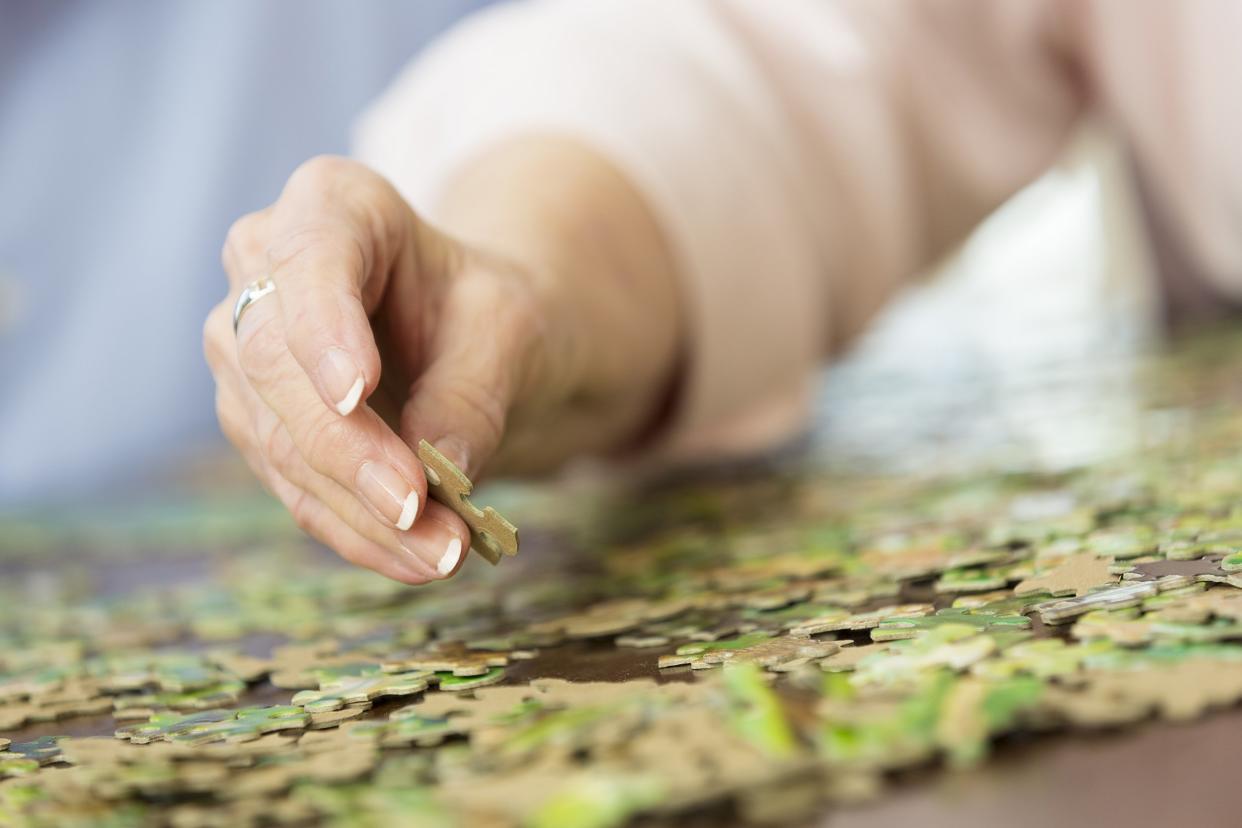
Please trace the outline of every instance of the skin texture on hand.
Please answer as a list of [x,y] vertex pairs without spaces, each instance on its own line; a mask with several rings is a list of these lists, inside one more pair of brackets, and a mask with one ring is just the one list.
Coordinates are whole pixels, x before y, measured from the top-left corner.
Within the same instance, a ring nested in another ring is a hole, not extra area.
[[[497,148],[467,167],[450,186],[440,213],[448,233],[417,216],[386,181],[360,164],[340,158],[315,158],[295,171],[276,203],[235,223],[222,254],[232,290],[206,320],[203,346],[217,384],[217,413],[223,431],[304,529],[348,560],[407,583],[420,583],[456,572],[470,543],[468,529],[452,511],[427,499],[427,485],[413,447],[425,438],[469,474],[548,472],[573,455],[621,451],[649,432],[677,377],[681,357],[676,276],[660,232],[632,187],[603,159],[571,141],[535,136]],[[248,307],[234,336],[231,309],[242,287],[265,276],[275,281],[276,291]]]

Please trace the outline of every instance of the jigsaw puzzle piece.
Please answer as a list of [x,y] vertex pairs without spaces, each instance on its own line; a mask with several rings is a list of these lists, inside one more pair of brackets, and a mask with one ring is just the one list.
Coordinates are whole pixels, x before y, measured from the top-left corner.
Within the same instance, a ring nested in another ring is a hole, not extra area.
[[448,673],[459,677],[482,676],[495,668],[507,666],[510,656],[505,652],[471,650],[459,641],[440,641],[418,652],[392,655],[381,663],[383,671],[393,673],[415,670]]
[[501,667],[490,668],[486,674],[475,676],[458,676],[450,672],[437,672],[435,675],[438,688],[442,691],[449,692],[464,692],[501,682],[505,677],[505,669]]
[[927,616],[889,618],[882,621],[871,631],[872,641],[883,642],[913,638],[947,625],[970,627],[979,632],[1020,632],[1030,629],[1030,619],[1020,615],[984,615],[961,609],[945,608]]
[[286,730],[303,730],[310,724],[310,717],[300,706],[249,707],[233,710],[213,710],[187,715],[168,712],[154,714],[147,722],[118,729],[115,736],[141,745],[160,740],[186,744],[207,744],[220,741],[241,742],[257,739],[265,734]]
[[320,713],[337,710],[348,705],[368,703],[380,698],[418,694],[427,689],[432,674],[428,671],[419,670],[403,673],[370,675],[343,678],[321,684],[320,690],[305,690],[293,695],[292,704],[301,707],[309,713]]
[[7,740],[0,739],[0,778],[29,776],[44,766],[64,761],[59,743],[60,737],[46,736],[28,741],[11,743]]
[[479,510],[468,498],[473,489],[473,484],[466,475],[429,443],[423,439],[418,445],[418,455],[424,466],[430,496],[455,512],[465,521],[471,532],[471,548],[494,565],[503,557],[517,554],[519,544],[518,529],[490,506]]

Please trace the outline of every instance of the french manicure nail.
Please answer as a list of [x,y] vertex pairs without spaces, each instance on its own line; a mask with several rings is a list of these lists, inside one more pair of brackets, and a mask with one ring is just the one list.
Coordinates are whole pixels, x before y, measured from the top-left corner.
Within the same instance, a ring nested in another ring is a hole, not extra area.
[[437,571],[443,576],[447,576],[456,566],[462,554],[462,545],[461,541],[458,537],[454,536],[450,541],[444,554],[441,558],[437,565]]
[[343,416],[350,414],[359,403],[365,384],[365,380],[362,373],[352,359],[344,350],[336,347],[327,349],[321,358],[318,367],[320,378],[331,399],[335,400],[335,409]]
[[384,463],[367,462],[362,465],[356,476],[356,485],[358,490],[374,509],[389,520],[401,531],[408,530],[412,525],[417,514],[419,499],[417,493],[399,472]]
[[418,529],[412,532],[403,533],[399,541],[405,550],[436,570],[442,576],[446,576],[458,565],[463,553],[462,541],[448,527],[433,519],[421,522]]

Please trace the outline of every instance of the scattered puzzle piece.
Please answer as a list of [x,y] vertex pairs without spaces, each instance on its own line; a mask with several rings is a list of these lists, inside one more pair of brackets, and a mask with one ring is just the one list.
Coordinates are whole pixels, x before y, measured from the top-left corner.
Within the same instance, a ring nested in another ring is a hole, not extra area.
[[660,657],[658,663],[659,668],[688,665],[694,669],[705,669],[727,663],[753,664],[778,672],[788,672],[813,661],[831,656],[841,648],[834,641],[817,641],[791,636],[771,636],[765,633],[751,633],[735,639],[714,642],[689,644],[678,648],[675,654]]
[[1064,684],[1072,684],[1088,660],[1110,650],[1112,646],[1109,642],[1069,643],[1056,637],[1016,643],[1000,652],[995,658],[972,665],[971,672],[983,678],[1004,679],[1019,675],[1030,675],[1043,680],[1055,679]]
[[19,758],[34,761],[40,766],[56,763],[62,761],[62,753],[59,745],[60,737],[45,736],[25,742],[10,742],[4,750],[3,757],[8,758]]
[[447,672],[460,677],[487,675],[494,668],[507,666],[510,657],[504,652],[470,650],[459,642],[438,642],[417,652],[392,655],[381,663],[384,672],[427,671],[441,673]]
[[1149,607],[1154,610],[1149,614],[1152,619],[1172,623],[1201,624],[1213,618],[1220,618],[1242,623],[1242,590],[1231,587],[1217,587],[1192,592],[1165,602],[1157,607],[1150,607],[1152,602],[1148,602]]
[[766,633],[756,632],[734,638],[711,642],[689,644],[678,647],[675,653],[658,657],[658,667],[662,669],[670,667],[699,665],[703,667],[713,666],[706,661],[707,654],[741,650],[771,640],[772,636]]
[[856,685],[890,686],[911,682],[917,684],[920,678],[940,668],[961,672],[1002,649],[1000,636],[981,634],[975,626],[948,623],[936,627],[915,638],[893,641],[888,648],[857,662],[849,680]]
[[537,623],[531,626],[532,633],[541,634],[553,634],[566,636],[570,638],[597,638],[627,632],[650,622],[661,621],[679,616],[691,608],[691,602],[683,599],[652,600],[642,599],[621,599],[600,602],[584,610]]
[[219,741],[236,742],[250,741],[268,733],[286,730],[301,730],[308,726],[310,718],[300,706],[276,706],[272,707],[248,707],[235,710],[211,710],[193,714],[158,713],[150,717],[147,723],[128,726],[118,729],[115,735],[139,745],[158,740],[163,740],[189,744],[206,744]]
[[1091,552],[1082,552],[1069,555],[1053,568],[1039,576],[1026,578],[1015,587],[1014,594],[1020,596],[1041,592],[1046,592],[1053,596],[1072,595],[1081,597],[1095,588],[1115,583],[1117,579],[1109,571],[1110,559],[1102,558]]
[[887,606],[873,611],[853,614],[845,612],[831,612],[823,616],[799,624],[789,630],[791,635],[800,636],[807,636],[836,631],[855,631],[871,629],[893,619],[908,619],[929,615],[934,609],[932,604],[919,603]]
[[895,617],[882,620],[871,632],[871,639],[878,642],[891,641],[913,638],[947,625],[966,627],[979,631],[998,632],[1021,632],[1030,628],[1030,620],[1020,615],[991,615],[951,608],[940,610],[931,615],[911,617]]
[[483,675],[471,676],[459,676],[449,672],[436,672],[434,679],[439,690],[447,692],[464,692],[498,683],[504,680],[506,674],[504,668],[498,667],[491,669]]
[[1009,570],[1002,568],[971,568],[946,569],[934,583],[934,590],[939,593],[975,593],[992,591],[1004,587],[1010,580]]
[[319,690],[303,690],[293,696],[292,704],[301,707],[308,713],[322,713],[337,710],[347,705],[368,703],[381,698],[412,695],[426,691],[432,674],[424,669],[408,672],[379,674],[364,676],[339,678],[322,683]]
[[231,680],[188,691],[179,692],[163,691],[120,695],[113,698],[113,709],[119,713],[133,708],[160,709],[169,709],[179,711],[209,709],[236,703],[246,686],[244,682]]
[[1122,609],[1139,605],[1145,599],[1157,595],[1159,590],[1155,582],[1133,582],[1064,600],[1054,600],[1035,606],[1044,624],[1058,624],[1066,622],[1093,610],[1107,610]]
[[1081,687],[1071,690],[1053,690],[1050,700],[1052,708],[1075,724],[1087,726],[1110,726],[1136,720],[1152,713],[1173,721],[1183,721],[1202,715],[1206,710],[1232,704],[1242,697],[1242,664],[1191,658],[1183,661],[1166,664],[1157,669],[1120,670],[1088,673]]

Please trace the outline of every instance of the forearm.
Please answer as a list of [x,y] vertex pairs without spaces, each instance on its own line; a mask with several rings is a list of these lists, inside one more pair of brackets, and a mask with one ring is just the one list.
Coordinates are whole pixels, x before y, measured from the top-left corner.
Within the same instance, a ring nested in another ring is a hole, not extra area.
[[686,340],[677,267],[664,235],[638,192],[615,166],[580,143],[558,137],[533,135],[510,140],[469,163],[452,179],[435,211],[443,228],[486,251],[516,262],[534,283],[539,300],[542,347],[538,348],[516,393],[518,410],[559,407],[557,442],[564,453],[610,453],[630,446],[655,428],[680,375]]

